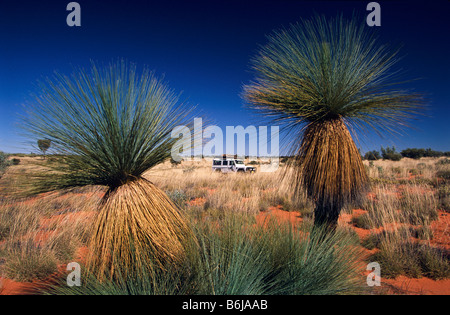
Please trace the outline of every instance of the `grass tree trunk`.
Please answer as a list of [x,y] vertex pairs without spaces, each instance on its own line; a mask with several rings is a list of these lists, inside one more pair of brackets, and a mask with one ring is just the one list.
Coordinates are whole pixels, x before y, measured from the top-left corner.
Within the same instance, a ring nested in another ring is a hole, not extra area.
[[341,209],[348,203],[361,197],[368,183],[368,178],[359,152],[343,119],[338,118],[309,124],[305,131],[300,153],[301,179],[306,187],[308,195],[316,203],[315,214],[315,226],[323,226],[336,227]]
[[101,279],[114,278],[117,273],[120,277],[133,276],[144,276],[157,268],[164,268],[171,264],[179,262],[183,259],[183,242],[190,233],[187,222],[167,195],[149,181],[143,178],[139,178],[108,191],[104,198],[90,243],[88,262],[89,269]]

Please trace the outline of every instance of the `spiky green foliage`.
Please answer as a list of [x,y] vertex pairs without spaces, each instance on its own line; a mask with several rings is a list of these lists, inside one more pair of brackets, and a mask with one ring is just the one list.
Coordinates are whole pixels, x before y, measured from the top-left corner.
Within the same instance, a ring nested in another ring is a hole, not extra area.
[[[29,107],[28,115],[24,120],[24,128],[35,137],[51,141],[53,148],[60,156],[59,162],[47,165],[50,170],[41,175],[29,176],[27,180],[33,184],[34,192],[39,192],[88,185],[107,186],[107,191],[99,207],[100,212],[90,242],[88,260],[89,270],[102,280],[106,276],[114,277],[143,276],[151,270],[182,261],[182,241],[189,233],[189,227],[176,207],[164,193],[142,176],[145,171],[169,158],[175,139],[171,137],[172,130],[178,125],[186,125],[190,110],[178,105],[178,97],[160,80],[146,69],[139,75],[135,67],[122,61],[100,69],[93,63],[90,72],[80,69],[71,76],[59,75],[41,85],[42,92]],[[118,260],[124,262],[120,269]]]
[[164,270],[158,269],[149,270],[144,277],[122,277],[116,282],[106,281],[102,282],[87,273],[82,275],[82,283],[80,287],[68,287],[64,280],[61,284],[44,288],[45,293],[56,294],[149,294],[250,295],[261,295],[274,294],[278,295],[325,294],[344,294],[361,293],[364,279],[361,275],[360,253],[353,238],[347,232],[340,230],[334,234],[330,234],[323,230],[317,229],[313,232],[301,233],[288,224],[281,224],[275,221],[269,220],[263,225],[254,225],[250,219],[241,215],[231,214],[218,221],[199,221],[193,224],[195,236],[185,243],[186,256],[182,264],[173,265]]
[[392,66],[396,63],[398,51],[390,51],[386,45],[379,45],[376,36],[367,30],[364,24],[358,25],[356,19],[347,20],[342,17],[330,20],[320,17],[293,25],[288,29],[275,32],[268,37],[268,43],[260,48],[259,52],[252,60],[252,67],[255,72],[255,80],[244,87],[244,97],[251,108],[258,110],[274,124],[280,124],[293,129],[291,143],[292,154],[297,156],[293,163],[298,172],[292,178],[297,191],[305,185],[309,195],[317,203],[316,216],[320,222],[336,223],[339,212],[344,203],[355,198],[367,185],[368,180],[365,174],[361,158],[349,131],[374,129],[377,133],[397,133],[400,127],[406,126],[406,121],[419,112],[422,106],[422,99],[420,95],[398,88],[393,80]]
[[51,169],[56,173],[52,176],[40,176],[40,191],[88,185],[103,185],[113,188],[141,176],[145,171],[170,157],[171,147],[177,139],[171,138],[170,134],[174,127],[180,125],[187,125],[187,120],[190,110],[184,106],[178,105],[178,96],[150,71],[146,69],[139,75],[135,66],[122,61],[100,69],[93,63],[90,71],[79,69],[70,76],[58,74],[40,84],[41,90],[40,95],[36,95],[32,103],[27,105],[27,115],[23,121],[24,128],[32,137],[50,140],[54,149],[61,155],[59,163]]

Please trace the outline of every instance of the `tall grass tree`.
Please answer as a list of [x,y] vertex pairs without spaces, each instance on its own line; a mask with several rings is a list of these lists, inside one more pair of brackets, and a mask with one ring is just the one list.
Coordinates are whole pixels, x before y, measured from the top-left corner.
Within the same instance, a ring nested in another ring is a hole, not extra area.
[[165,193],[143,176],[144,172],[170,158],[171,148],[176,140],[170,136],[173,128],[179,125],[187,125],[191,110],[179,102],[179,96],[146,68],[139,74],[136,66],[124,61],[119,61],[100,68],[93,62],[90,71],[78,67],[71,76],[59,74],[40,83],[40,92],[27,107],[27,113],[23,120],[23,128],[37,139],[48,139],[60,158],[57,163],[47,164],[48,171],[29,177],[34,193],[91,185],[106,186],[106,192],[99,207],[99,212],[89,247],[88,268],[101,279],[106,275],[110,278],[147,274],[156,268],[162,268],[183,259],[183,242],[190,234],[190,229],[181,212]]
[[353,139],[357,132],[367,133],[371,129],[380,134],[400,134],[407,121],[420,113],[424,103],[421,95],[404,89],[393,68],[398,59],[398,49],[393,50],[385,45],[381,45],[373,29],[357,22],[357,17],[347,21],[342,15],[333,19],[317,16],[310,20],[304,20],[286,29],[273,32],[250,62],[256,78],[244,87],[243,97],[250,108],[255,109],[274,124],[280,124],[289,130],[290,154],[294,155],[292,176],[285,177],[292,184],[297,196],[303,188],[315,203],[315,225],[336,226],[340,211],[348,203],[357,200],[368,187],[368,177],[364,169],[360,154]]

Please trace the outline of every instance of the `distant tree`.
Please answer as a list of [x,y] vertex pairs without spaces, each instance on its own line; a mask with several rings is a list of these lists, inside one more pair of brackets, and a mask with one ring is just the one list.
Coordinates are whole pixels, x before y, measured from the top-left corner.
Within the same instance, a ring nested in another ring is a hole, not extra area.
[[381,159],[381,155],[380,154],[377,150],[372,150],[374,151],[369,151],[365,153],[364,158],[365,160],[369,160],[371,161]]
[[7,160],[8,156],[4,153],[0,151],[0,179],[4,173],[6,169],[9,165],[9,161]]
[[400,153],[396,152],[396,150],[394,146],[392,147],[386,147],[385,150],[382,146],[381,149],[381,154],[383,159],[391,160],[393,161],[397,161],[401,160],[402,156]]
[[406,149],[401,151],[401,155],[404,157],[416,159],[419,159],[424,156],[425,152],[425,150],[424,149],[408,148]]
[[43,139],[37,141],[39,149],[43,154],[45,160],[45,155],[47,150],[49,149],[51,144],[51,140]]
[[433,149],[429,148],[425,150],[425,152],[424,156],[427,157],[439,157],[443,155],[442,152],[431,150]]
[[437,157],[446,156],[447,152],[436,151],[431,149],[432,148],[424,149],[412,148],[408,148],[406,149],[401,151],[401,156],[415,159],[419,159],[423,157]]

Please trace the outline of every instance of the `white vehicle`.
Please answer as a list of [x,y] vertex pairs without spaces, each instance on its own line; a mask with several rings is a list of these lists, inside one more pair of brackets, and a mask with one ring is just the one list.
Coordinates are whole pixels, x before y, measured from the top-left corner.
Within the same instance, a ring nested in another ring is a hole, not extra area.
[[252,173],[256,171],[256,168],[251,166],[246,166],[243,161],[243,160],[232,158],[221,158],[223,159],[215,158],[217,159],[213,159],[213,163],[212,168],[213,171],[230,172],[247,172]]

